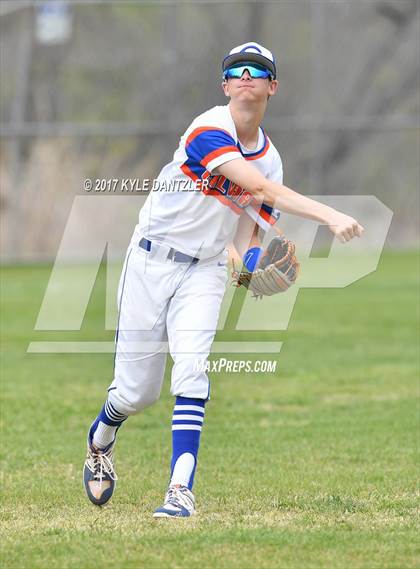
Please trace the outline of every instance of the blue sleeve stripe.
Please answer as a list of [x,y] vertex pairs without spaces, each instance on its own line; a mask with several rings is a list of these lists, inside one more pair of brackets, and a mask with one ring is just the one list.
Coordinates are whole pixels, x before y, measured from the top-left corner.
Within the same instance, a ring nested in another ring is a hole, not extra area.
[[206,168],[190,159],[189,159],[180,166],[181,170],[190,178],[195,181],[199,180],[202,176],[206,170]]
[[[234,140],[227,132],[219,129],[207,129],[197,129],[188,137],[185,148],[187,155],[190,160],[200,163],[210,154],[216,150],[226,147],[226,152],[235,150],[239,153]],[[196,132],[198,133],[194,136],[191,136]]]

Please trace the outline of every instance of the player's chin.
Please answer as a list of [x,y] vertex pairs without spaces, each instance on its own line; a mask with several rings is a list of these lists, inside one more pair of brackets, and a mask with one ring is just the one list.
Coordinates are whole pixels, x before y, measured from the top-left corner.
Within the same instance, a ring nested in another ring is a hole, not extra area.
[[250,88],[242,88],[237,94],[237,98],[240,100],[248,100],[257,101],[261,99],[261,94],[257,93],[254,89]]
[[244,86],[239,86],[237,90],[238,93],[243,93],[247,92],[247,93],[251,92],[255,92],[255,87],[251,85],[242,85]]

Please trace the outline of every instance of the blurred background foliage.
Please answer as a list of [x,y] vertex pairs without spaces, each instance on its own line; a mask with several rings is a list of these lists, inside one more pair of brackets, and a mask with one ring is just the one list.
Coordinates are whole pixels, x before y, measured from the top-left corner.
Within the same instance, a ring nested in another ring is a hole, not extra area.
[[263,125],[284,158],[285,183],[306,194],[374,194],[395,212],[387,244],[392,247],[418,246],[419,126],[419,2],[415,0],[318,1],[314,0],[259,2],[31,2],[3,1],[0,6],[1,94],[1,252],[5,261],[54,259],[75,194],[82,194],[84,178],[153,178],[171,157],[180,136],[195,116],[212,106],[227,103],[220,88],[221,59],[233,46],[252,40],[266,45],[277,56],[280,91],[270,102]]

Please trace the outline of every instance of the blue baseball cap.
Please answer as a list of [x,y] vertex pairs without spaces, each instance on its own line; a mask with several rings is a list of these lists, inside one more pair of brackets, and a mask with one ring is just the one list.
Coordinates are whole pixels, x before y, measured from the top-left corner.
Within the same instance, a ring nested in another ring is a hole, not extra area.
[[235,64],[242,62],[254,62],[264,66],[272,72],[274,78],[276,78],[276,65],[274,56],[268,49],[255,42],[248,42],[232,49],[229,53],[223,60],[222,66],[223,72],[228,68]]

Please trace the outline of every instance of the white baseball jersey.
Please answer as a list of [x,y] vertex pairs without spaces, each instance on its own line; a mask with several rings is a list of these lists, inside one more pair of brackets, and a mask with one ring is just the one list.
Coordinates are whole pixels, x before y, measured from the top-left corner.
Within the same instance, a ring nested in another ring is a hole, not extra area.
[[139,215],[139,223],[136,227],[135,238],[145,237],[153,241],[162,242],[179,251],[203,259],[209,258],[221,252],[233,238],[240,215],[245,211],[265,230],[279,218],[279,212],[267,205],[255,204],[251,194],[215,172],[217,167],[228,161],[242,157],[250,161],[268,179],[283,183],[283,170],[280,155],[260,126],[257,149],[253,151],[244,148],[239,142],[234,122],[228,106],[216,106],[197,117],[182,136],[172,161],[162,169],[157,179],[157,190],[150,193]]

